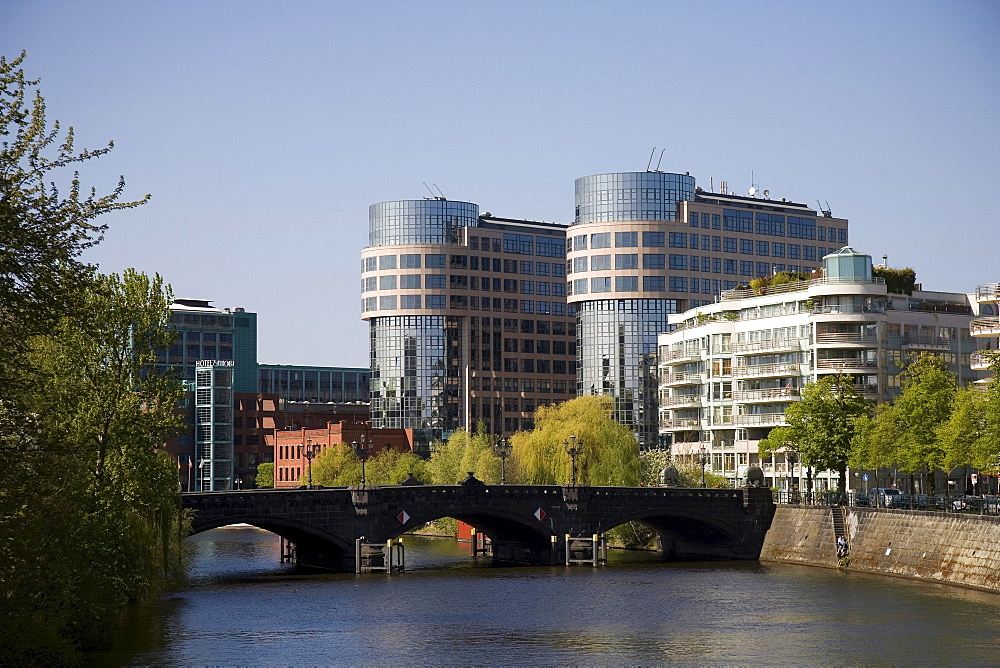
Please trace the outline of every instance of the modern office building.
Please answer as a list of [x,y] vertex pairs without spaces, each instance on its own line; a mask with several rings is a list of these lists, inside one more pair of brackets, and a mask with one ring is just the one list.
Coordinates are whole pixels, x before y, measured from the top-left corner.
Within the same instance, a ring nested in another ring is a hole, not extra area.
[[[881,402],[899,394],[902,364],[923,352],[942,357],[964,386],[979,376],[969,368],[969,359],[977,347],[969,329],[974,310],[968,295],[915,289],[911,294],[892,294],[881,278],[873,277],[871,257],[847,247],[823,257],[820,278],[752,290],[738,289],[723,291],[720,301],[692,308],[669,319],[677,329],[659,336],[660,433],[671,440],[674,458],[696,465],[705,460],[709,470],[738,482],[750,464],[762,466],[769,486],[787,489],[794,483],[802,489],[803,472],[780,453],[768,461],[758,461],[758,443],[773,427],[783,425],[786,407],[799,400],[806,384],[827,374],[850,374],[859,394]],[[836,486],[835,474],[826,471],[818,477],[816,490]]]
[[166,443],[167,452],[180,463],[179,481],[183,490],[217,490],[252,486],[259,463],[273,461],[273,448],[266,445],[266,437],[277,429],[321,427],[343,419],[361,423],[368,419],[367,395],[369,370],[360,368],[312,367],[264,364],[257,363],[257,315],[242,308],[215,308],[209,299],[176,299],[170,307],[170,325],[177,333],[176,342],[158,355],[157,370],[163,374],[172,368],[184,379],[188,390],[184,406],[180,408],[189,428]]
[[507,434],[532,427],[535,407],[575,396],[576,328],[575,309],[565,303],[565,225],[508,219],[480,213],[476,203],[435,199],[374,203],[369,210],[370,240],[362,255],[362,316],[371,326],[371,411],[373,428],[415,429],[416,451],[425,454],[432,440],[446,437],[459,428],[474,431],[481,422],[490,433]]
[[568,304],[578,309],[578,339],[577,394],[607,394],[615,397],[615,419],[634,428],[642,447],[658,446],[654,368],[657,335],[670,329],[668,316],[714,302],[719,294],[751,279],[781,271],[808,272],[819,266],[819,258],[848,243],[848,221],[784,199],[770,199],[768,190],[739,197],[725,190],[715,194],[697,187],[692,175],[646,171],[591,175],[575,180],[575,219],[567,233]]

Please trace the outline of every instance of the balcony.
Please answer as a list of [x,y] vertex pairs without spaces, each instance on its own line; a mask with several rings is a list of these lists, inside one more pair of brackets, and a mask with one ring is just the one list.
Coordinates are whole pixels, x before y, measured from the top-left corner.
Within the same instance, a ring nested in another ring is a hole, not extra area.
[[683,395],[666,397],[662,402],[660,406],[675,408],[688,406],[689,407],[696,407],[701,405],[702,398],[700,394],[694,395]]
[[850,370],[865,370],[877,367],[877,360],[873,359],[869,360],[857,358],[853,359],[838,358],[836,359],[816,359],[816,367],[818,371],[833,372],[838,372]]
[[816,346],[833,346],[856,345],[864,347],[878,347],[878,340],[876,336],[868,335],[858,332],[852,333],[816,333]]
[[733,397],[734,401],[742,403],[794,401],[800,399],[800,391],[796,388],[768,388],[770,389],[748,390],[738,390],[733,392]]
[[678,372],[666,374],[661,378],[661,385],[672,387],[677,386],[702,384],[704,376],[702,372]]
[[677,351],[668,351],[659,354],[659,363],[665,365],[675,365],[687,362],[697,361],[701,359],[701,348],[692,349]]
[[984,351],[971,354],[970,365],[973,370],[989,370],[992,359],[988,352],[996,353],[996,351]]
[[[812,286],[831,285],[848,285],[879,284],[884,283],[884,279],[877,277],[868,279],[852,277],[828,277],[787,283],[765,287],[760,294],[780,294],[804,290]],[[721,301],[750,298],[760,295],[752,289],[747,288],[721,291]]]
[[929,336],[912,336],[904,335],[902,339],[902,350],[909,350],[948,351],[951,346],[951,339]]
[[796,339],[780,339],[782,340],[761,341],[746,343],[732,343],[732,352],[735,354],[741,354],[771,352],[789,352],[801,350],[800,342]]
[[731,375],[735,378],[748,378],[779,377],[800,374],[800,364],[796,363],[778,363],[771,364],[740,366],[733,367]]
[[852,386],[858,394],[867,399],[874,399],[876,400],[881,396],[877,385],[873,384],[856,384]]
[[765,413],[763,414],[747,414],[734,416],[734,422],[736,426],[776,426],[784,424],[785,417],[784,413]]
[[660,428],[667,431],[688,430],[697,430],[701,428],[701,421],[697,419],[664,419],[660,421]]
[[982,303],[990,303],[1000,301],[1000,282],[978,286],[976,292],[976,301]]
[[970,322],[970,331],[973,336],[1000,336],[1000,318],[996,317],[983,317],[974,319]]

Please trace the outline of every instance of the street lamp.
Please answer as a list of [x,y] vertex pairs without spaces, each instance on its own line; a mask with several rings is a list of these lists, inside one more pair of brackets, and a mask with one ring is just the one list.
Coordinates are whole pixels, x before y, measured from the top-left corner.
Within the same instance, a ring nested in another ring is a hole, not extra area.
[[299,445],[300,451],[300,457],[304,455],[307,460],[308,489],[313,489],[311,469],[311,463],[316,454],[312,444],[311,438],[308,438],[305,446]]
[[506,438],[500,437],[494,445],[493,448],[497,455],[501,461],[501,479],[500,484],[505,484],[505,460],[510,455],[511,449],[511,444]]
[[368,455],[365,440],[365,436],[363,433],[360,437],[361,442],[359,446],[357,441],[352,442],[352,448],[359,458],[361,462],[362,472],[362,478],[361,482],[362,486],[366,486],[366,479],[365,462]]
[[789,465],[789,493],[793,493],[795,465],[798,461],[798,454],[794,451],[790,451],[786,453],[786,459]]
[[564,448],[571,458],[571,485],[576,486],[576,465],[575,463],[577,455],[582,452],[583,444],[583,440],[582,438],[577,441],[577,437],[575,435],[571,435],[568,442],[564,440]]
[[701,467],[702,471],[702,486],[703,488],[707,487],[706,482],[706,478],[705,469],[707,464],[709,460],[709,456],[705,449],[703,444],[700,449],[699,456],[699,463]]
[[242,479],[238,476],[234,478],[233,482],[236,486],[237,491],[241,490]]

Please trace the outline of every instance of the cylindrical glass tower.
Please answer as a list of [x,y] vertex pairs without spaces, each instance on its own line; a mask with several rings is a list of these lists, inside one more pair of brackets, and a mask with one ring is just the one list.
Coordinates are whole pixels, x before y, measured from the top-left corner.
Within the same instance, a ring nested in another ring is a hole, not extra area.
[[615,399],[615,420],[633,427],[643,447],[657,447],[656,390],[654,361],[658,334],[668,330],[667,315],[678,312],[678,301],[669,297],[670,269],[664,258],[671,231],[685,229],[687,222],[677,220],[678,203],[695,200],[695,179],[691,175],[655,172],[628,172],[583,176],[575,181],[575,222],[568,232],[568,302],[578,308],[578,337],[577,394],[608,394]]

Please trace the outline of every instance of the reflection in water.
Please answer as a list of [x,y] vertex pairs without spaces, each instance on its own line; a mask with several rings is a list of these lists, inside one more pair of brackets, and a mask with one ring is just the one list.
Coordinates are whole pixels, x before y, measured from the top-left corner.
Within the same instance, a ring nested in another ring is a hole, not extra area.
[[278,561],[277,537],[252,528],[224,528],[190,538],[195,557],[189,587],[137,613],[122,632],[115,652],[92,656],[95,663],[177,665],[236,664],[640,664],[663,663],[829,664],[866,663],[959,665],[996,663],[1000,648],[1000,596],[963,589],[805,567],[738,562],[699,564],[660,564],[652,554],[610,551],[611,567],[496,567],[483,559],[471,560],[469,546],[452,540],[406,537],[408,571],[403,575],[365,574],[302,575]]

